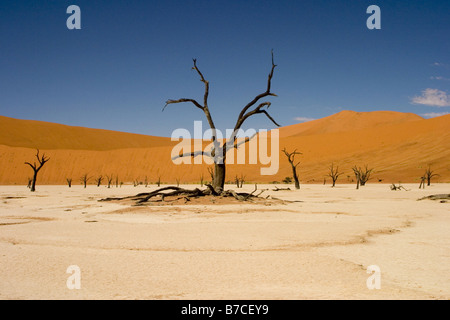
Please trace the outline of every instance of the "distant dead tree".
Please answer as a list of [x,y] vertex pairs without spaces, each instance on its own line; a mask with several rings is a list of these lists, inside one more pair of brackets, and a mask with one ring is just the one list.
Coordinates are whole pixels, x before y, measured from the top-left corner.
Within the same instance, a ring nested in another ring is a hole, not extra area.
[[69,188],[71,188],[72,182],[72,178],[66,178],[66,182],[67,182]]
[[295,156],[303,153],[297,152],[297,149],[296,149],[292,152],[288,152],[285,147],[283,150],[282,150],[288,159],[289,162],[292,168],[293,180],[294,178],[295,183],[295,187],[296,189],[300,189],[300,186],[297,171],[297,166],[301,163],[299,162],[295,163]]
[[335,187],[335,184],[339,176],[343,174],[342,172],[339,172],[339,167],[334,168],[334,165],[333,162],[329,168],[330,172],[329,170],[328,176],[331,177],[332,181],[332,187]]
[[356,190],[357,189],[359,189],[359,186],[365,186],[366,182],[370,179],[370,176],[373,170],[373,168],[369,170],[367,164],[364,169],[360,167],[354,166],[352,169],[354,172],[356,178],[357,184]]
[[200,183],[201,187],[203,187],[204,181],[204,176],[203,171],[200,176]]
[[103,180],[104,179],[102,175],[101,175],[95,179],[95,181],[97,185],[98,188],[101,184]]
[[423,175],[420,179],[421,181],[419,187],[419,189],[425,189],[425,183],[426,179],[427,179],[425,175]]
[[426,177],[427,182],[427,186],[430,186],[431,182],[431,179],[436,176],[440,176],[439,175],[434,173],[434,171],[432,171],[430,165],[425,172],[424,176]]
[[106,175],[107,183],[107,187],[110,188],[113,180],[113,175]]
[[119,186],[119,178],[117,174],[116,176],[115,183],[117,189]]
[[158,177],[156,178],[158,178],[156,182],[157,186],[160,187],[161,183],[161,175],[158,174]]
[[179,187],[180,183],[180,178],[176,178],[177,187]]
[[27,188],[31,188],[32,182],[32,178],[28,178],[28,181]]
[[235,181],[237,188],[242,188],[245,181],[245,177],[246,177],[245,175],[241,174],[239,178],[237,174],[235,177]]
[[235,175],[235,182],[238,189],[239,187],[239,180],[238,175]]
[[145,187],[148,187],[148,178],[146,175],[144,181]]
[[214,171],[212,167],[208,167],[207,169],[209,174],[210,174],[211,180],[211,184],[214,184]]
[[81,183],[82,182],[84,186],[85,189],[87,185],[87,183],[90,179],[91,177],[88,176],[88,174],[84,174],[80,179]]
[[241,175],[239,180],[240,184],[240,188],[242,188],[245,181],[246,176],[242,174]]
[[29,165],[33,170],[34,172],[31,185],[30,191],[33,192],[35,191],[35,188],[37,176],[38,173],[45,163],[49,161],[50,159],[51,158],[46,158],[44,153],[41,157],[39,154],[39,149],[37,149],[36,157],[38,161],[38,163],[37,165],[35,161],[32,165],[30,162],[25,162],[25,164]]

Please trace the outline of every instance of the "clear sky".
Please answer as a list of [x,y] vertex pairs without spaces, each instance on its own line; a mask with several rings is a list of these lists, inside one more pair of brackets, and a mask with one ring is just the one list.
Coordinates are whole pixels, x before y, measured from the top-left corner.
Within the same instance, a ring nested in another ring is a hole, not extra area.
[[[305,118],[320,118],[345,110],[363,111],[390,110],[430,116],[450,112],[450,0],[418,1],[341,0],[249,1],[184,0],[178,1],[82,1],[78,0],[30,1],[1,0],[0,5],[0,115],[82,126],[163,136],[170,136],[175,128],[192,129],[194,120],[205,120],[203,113],[191,104],[172,104],[162,112],[166,99],[193,98],[202,100],[204,87],[192,67],[192,58],[197,58],[197,64],[210,84],[210,108],[218,129],[232,128],[242,107],[255,96],[264,91],[271,65],[270,51],[274,50],[276,67],[271,90],[279,96],[269,98],[271,115],[283,126],[300,122]],[[369,30],[366,25],[368,5],[379,5],[381,12],[381,30]],[[68,6],[74,4],[81,8],[81,30],[69,30],[66,25]],[[257,115],[247,123],[246,128],[273,128],[273,124],[263,115]]]

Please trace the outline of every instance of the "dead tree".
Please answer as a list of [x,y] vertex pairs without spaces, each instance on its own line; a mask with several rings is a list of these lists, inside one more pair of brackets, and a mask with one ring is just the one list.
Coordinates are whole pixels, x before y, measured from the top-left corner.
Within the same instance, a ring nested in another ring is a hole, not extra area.
[[28,165],[33,169],[33,173],[34,172],[30,190],[32,192],[36,191],[35,190],[36,181],[38,172],[40,171],[44,164],[50,160],[50,158],[46,158],[44,153],[41,157],[39,154],[39,149],[37,149],[36,157],[38,161],[38,163],[37,165],[35,161],[32,165],[30,162],[26,162],[24,163]]
[[148,178],[149,177],[145,176],[145,180],[144,181],[145,187],[148,187]]
[[207,169],[209,174],[210,174],[211,180],[211,185],[215,184],[214,183],[214,171],[212,167],[208,167]]
[[426,177],[424,174],[420,179],[421,181],[419,187],[419,189],[425,189],[425,185]]
[[240,188],[242,188],[245,181],[246,176],[242,174],[241,175],[241,176],[239,180]]
[[115,183],[117,189],[119,186],[119,178],[117,174],[116,176]]
[[335,187],[335,184],[339,176],[343,174],[342,172],[339,172],[339,167],[334,168],[334,164],[332,163],[329,169],[330,169],[330,173],[329,171],[328,176],[330,176],[332,180],[332,187]]
[[101,184],[103,180],[103,176],[101,175],[95,179],[95,181],[97,185],[98,188]]
[[113,180],[113,175],[108,175],[106,176],[107,182],[107,187],[110,188]]
[[85,189],[87,185],[87,183],[90,179],[92,177],[88,177],[88,174],[84,174],[80,179],[81,183],[82,182],[84,186]]
[[371,174],[373,170],[373,168],[369,170],[367,164],[363,170],[363,168],[354,166],[352,169],[354,172],[356,178],[357,184],[356,190],[357,189],[359,189],[359,186],[365,186],[366,182],[370,179]]
[[71,188],[72,182],[72,178],[66,178],[67,184],[68,182],[68,187]]
[[180,184],[180,178],[176,178],[176,183],[178,188]]
[[431,179],[436,176],[440,176],[439,175],[434,173],[434,171],[432,171],[430,165],[425,172],[424,176],[426,177],[427,182],[427,186],[430,186],[431,182]]
[[245,183],[245,177],[242,173],[240,177],[239,178],[237,174],[235,177],[235,181],[237,188],[242,188],[243,186],[244,181]]
[[201,187],[203,187],[204,181],[204,176],[203,171],[200,176],[200,183]]
[[300,186],[297,171],[297,166],[301,163],[299,162],[295,163],[295,156],[301,154],[303,153],[301,153],[296,151],[296,149],[292,152],[288,152],[285,147],[283,150],[282,150],[288,159],[289,162],[292,168],[292,172],[295,183],[295,187],[296,189],[300,189]]
[[159,188],[161,184],[161,175],[158,175],[158,178],[156,183]]
[[239,130],[247,119],[257,114],[262,114],[266,116],[277,126],[279,126],[267,111],[271,104],[270,102],[265,102],[259,103],[260,100],[269,96],[277,96],[271,90],[271,82],[276,64],[275,66],[272,51],[272,66],[268,78],[266,90],[256,96],[248,103],[244,106],[239,114],[232,134],[222,145],[217,135],[215,124],[208,105],[209,87],[209,83],[197,66],[197,60],[193,58],[193,68],[198,74],[205,87],[204,91],[203,102],[202,104],[193,99],[184,98],[175,100],[167,100],[163,110],[170,104],[189,102],[204,113],[212,132],[212,148],[208,151],[196,151],[183,154],[173,157],[173,160],[179,158],[188,156],[193,157],[206,155],[212,158],[214,162],[214,171],[212,185],[215,194],[221,194],[224,189],[226,170],[226,157],[227,151],[233,148],[237,148],[240,144],[248,142],[251,138],[246,138],[242,143],[238,143],[236,137]]
[[32,178],[28,178],[28,182],[27,187],[28,188],[30,189],[32,184],[33,179]]

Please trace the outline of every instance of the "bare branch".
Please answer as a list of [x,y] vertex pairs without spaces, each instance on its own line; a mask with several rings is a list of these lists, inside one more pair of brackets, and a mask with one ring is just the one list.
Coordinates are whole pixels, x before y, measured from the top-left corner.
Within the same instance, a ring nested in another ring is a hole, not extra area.
[[204,110],[204,107],[199,104],[196,100],[192,99],[181,98],[183,99],[173,100],[167,100],[165,105],[162,110],[163,112],[167,105],[172,104],[186,102],[191,102],[198,108],[202,110]]

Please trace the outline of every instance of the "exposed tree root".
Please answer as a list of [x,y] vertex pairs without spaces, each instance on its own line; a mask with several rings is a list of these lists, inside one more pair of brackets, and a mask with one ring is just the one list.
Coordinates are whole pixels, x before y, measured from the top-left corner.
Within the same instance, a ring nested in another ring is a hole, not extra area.
[[183,199],[185,203],[190,202],[192,198],[198,198],[208,196],[227,198],[233,198],[239,201],[249,201],[257,198],[264,199],[258,197],[263,193],[269,189],[265,189],[259,190],[259,194],[254,195],[257,190],[257,186],[255,183],[255,189],[250,193],[240,192],[236,192],[232,190],[225,190],[218,194],[211,185],[207,184],[206,183],[207,189],[201,190],[197,188],[191,190],[173,186],[164,187],[148,193],[139,193],[137,195],[119,198],[105,198],[98,201],[113,201],[128,200],[135,201],[135,205],[141,205],[148,202],[174,202]]

